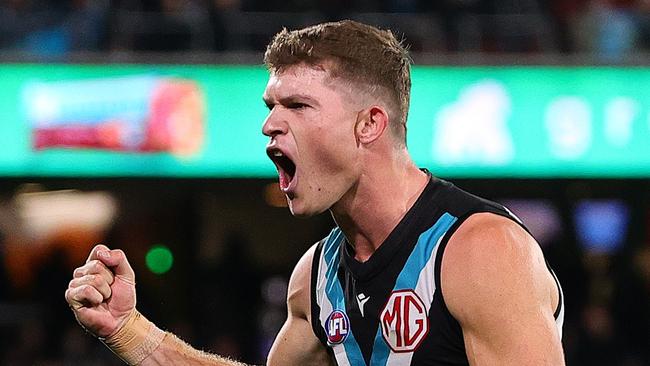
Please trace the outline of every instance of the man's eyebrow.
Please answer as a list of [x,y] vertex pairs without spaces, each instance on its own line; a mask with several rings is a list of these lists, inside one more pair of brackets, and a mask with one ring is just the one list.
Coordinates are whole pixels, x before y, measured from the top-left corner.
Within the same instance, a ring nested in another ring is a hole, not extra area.
[[274,104],[278,103],[284,105],[288,105],[294,103],[305,103],[309,104],[313,106],[319,106],[320,104],[317,100],[310,96],[305,94],[293,94],[281,97],[276,100],[270,96],[266,95],[262,95],[262,99],[266,106],[270,109],[272,108]]
[[301,102],[305,102],[312,105],[317,106],[315,105],[320,105],[317,101],[317,100],[310,96],[305,94],[300,94],[298,93],[280,97],[278,101],[282,104],[285,105],[292,103]]

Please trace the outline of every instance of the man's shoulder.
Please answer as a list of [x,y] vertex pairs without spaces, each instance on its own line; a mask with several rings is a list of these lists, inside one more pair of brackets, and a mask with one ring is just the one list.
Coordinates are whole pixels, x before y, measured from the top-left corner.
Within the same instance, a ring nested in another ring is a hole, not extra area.
[[[507,254],[506,250],[516,248],[528,250],[539,247],[534,239],[517,220],[514,216],[488,211],[471,212],[458,227],[449,240],[449,246],[453,248],[457,248],[463,252],[467,251],[472,253],[476,253],[479,257],[489,257],[497,253]],[[467,256],[460,256],[461,259]]]
[[[561,296],[558,286],[545,261],[541,249],[532,236],[518,223],[506,217],[489,213],[480,213],[471,216],[461,224],[450,240],[442,262],[441,273],[441,289],[449,313],[460,323],[465,339],[483,348],[479,351],[468,349],[470,358],[478,359],[478,353],[499,345],[516,345],[507,350],[520,359],[542,357],[534,354],[516,354],[526,346],[541,341],[548,348],[551,341],[556,348],[559,340],[555,315],[561,305]],[[494,354],[495,360],[500,354]]]
[[314,256],[320,241],[319,243],[313,244],[301,257],[294,268],[289,281],[287,300],[289,310],[294,312],[307,319],[310,317],[310,302],[311,280],[311,270]]
[[297,263],[292,273],[289,285],[290,288],[293,282],[298,282],[294,285],[307,281],[307,285],[309,282],[310,274],[314,256],[318,248],[322,241],[319,241],[311,246],[302,256]]
[[512,268],[512,264],[517,264],[532,258],[544,258],[541,250],[536,241],[515,217],[487,211],[474,213],[465,218],[451,236],[444,254],[445,267],[452,268],[465,267],[464,271],[478,271],[485,266],[507,270]]
[[502,296],[518,286],[514,283],[524,283],[536,284],[540,282],[547,282],[549,275],[541,249],[534,239],[520,224],[506,217],[486,212],[470,215],[459,227],[449,240],[444,256],[441,268],[441,276],[442,290],[445,294],[445,300],[451,310],[467,308],[468,303],[484,303],[494,296]]

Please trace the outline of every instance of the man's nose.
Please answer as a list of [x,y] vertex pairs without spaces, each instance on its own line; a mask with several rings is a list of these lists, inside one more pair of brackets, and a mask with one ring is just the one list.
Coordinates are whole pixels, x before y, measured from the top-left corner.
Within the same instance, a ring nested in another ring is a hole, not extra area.
[[278,110],[280,108],[275,108],[270,111],[262,127],[262,133],[267,136],[272,137],[281,134],[286,134],[288,130],[288,126],[285,119],[284,120]]

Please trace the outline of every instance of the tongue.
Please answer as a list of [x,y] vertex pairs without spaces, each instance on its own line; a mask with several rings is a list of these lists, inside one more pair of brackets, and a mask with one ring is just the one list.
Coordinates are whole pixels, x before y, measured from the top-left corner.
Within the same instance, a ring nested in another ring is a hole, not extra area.
[[278,169],[279,181],[280,188],[283,190],[287,189],[291,181],[291,177],[282,169]]

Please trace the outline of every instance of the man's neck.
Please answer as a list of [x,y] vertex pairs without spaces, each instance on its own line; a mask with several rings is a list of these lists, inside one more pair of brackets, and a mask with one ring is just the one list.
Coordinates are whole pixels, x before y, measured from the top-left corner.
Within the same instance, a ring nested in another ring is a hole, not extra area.
[[426,186],[429,179],[427,174],[420,170],[410,161],[400,164],[383,164],[379,169],[368,169],[361,177],[356,186],[341,199],[331,210],[332,216],[346,237],[355,248],[356,259],[362,262],[366,262],[399,223],[418,198]]

